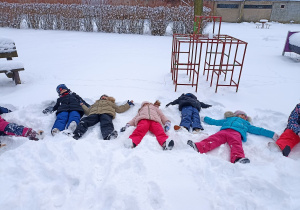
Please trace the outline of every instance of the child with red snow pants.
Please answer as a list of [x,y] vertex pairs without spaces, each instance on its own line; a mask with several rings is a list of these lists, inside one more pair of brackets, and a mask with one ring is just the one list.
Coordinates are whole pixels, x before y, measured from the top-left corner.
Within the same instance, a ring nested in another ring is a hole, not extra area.
[[276,142],[276,143],[279,147],[281,150],[283,155],[287,157],[291,151],[293,147],[299,143],[300,141],[300,103],[298,104],[297,104],[293,111],[291,113],[289,117],[287,126],[285,130]]
[[[126,128],[130,126],[136,126],[136,128],[132,134],[128,137],[131,141],[131,147],[136,147],[141,141],[148,131],[152,132],[155,135],[158,142],[164,150],[171,150],[174,145],[174,141],[169,139],[165,132],[167,132],[170,128],[171,123],[161,111],[159,108],[161,102],[157,101],[153,104],[149,102],[143,102],[139,110],[137,115],[121,129],[121,132],[125,131]],[[164,124],[164,129],[163,127]]]
[[250,119],[245,112],[239,110],[233,113],[231,112],[225,112],[225,119],[219,120],[215,120],[211,118],[207,117],[203,118],[205,123],[213,125],[222,126],[220,131],[201,141],[197,143],[195,143],[190,140],[186,143],[197,151],[201,153],[205,153],[214,149],[218,147],[223,144],[227,143],[230,147],[231,151],[230,158],[230,162],[233,163],[239,162],[240,163],[250,163],[249,159],[245,157],[244,151],[242,146],[242,142],[247,142],[247,132],[258,135],[262,135],[276,140],[278,139],[278,135],[272,131],[268,130],[258,127],[256,127],[250,124]]

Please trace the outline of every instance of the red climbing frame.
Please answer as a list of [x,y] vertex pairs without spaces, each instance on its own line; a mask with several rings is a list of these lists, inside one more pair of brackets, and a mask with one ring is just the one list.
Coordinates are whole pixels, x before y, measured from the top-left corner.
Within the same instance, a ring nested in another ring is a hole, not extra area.
[[[204,65],[203,75],[207,74],[207,81],[211,75],[211,81],[210,86],[212,86],[215,74],[217,78],[215,92],[217,92],[218,86],[235,86],[238,92],[238,88],[247,47],[247,43],[243,41],[227,35],[220,35],[221,17],[211,16],[207,17],[199,16],[195,20],[194,34],[173,34],[171,62],[171,70],[173,83],[175,84],[175,91],[177,91],[177,85],[189,85],[196,88],[195,90],[197,93],[200,66]],[[201,31],[203,20],[213,20],[213,34],[208,35],[204,35],[197,33]],[[226,84],[227,74],[230,73],[230,82]],[[179,77],[181,78],[181,82],[178,81]],[[218,34],[215,33],[217,27]],[[219,24],[215,23],[219,20]],[[225,81],[221,81],[222,77]],[[184,72],[180,74],[179,72]]]

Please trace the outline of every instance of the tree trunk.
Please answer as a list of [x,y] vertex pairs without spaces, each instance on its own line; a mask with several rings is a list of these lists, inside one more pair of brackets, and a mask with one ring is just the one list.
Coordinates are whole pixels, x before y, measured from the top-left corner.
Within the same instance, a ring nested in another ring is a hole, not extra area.
[[[194,0],[194,17],[197,16],[201,16],[203,11],[203,0]],[[194,21],[194,33],[202,33],[202,32],[201,28],[200,30],[198,29],[199,23],[197,20],[195,23]]]

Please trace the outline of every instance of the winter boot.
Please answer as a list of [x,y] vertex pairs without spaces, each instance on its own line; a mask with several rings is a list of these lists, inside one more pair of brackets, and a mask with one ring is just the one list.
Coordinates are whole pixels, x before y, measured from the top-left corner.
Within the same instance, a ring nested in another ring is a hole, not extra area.
[[29,129],[26,134],[26,138],[27,136],[30,140],[34,140],[36,141],[40,140],[44,138],[44,132],[40,130],[37,132],[31,129]]
[[57,128],[53,128],[51,132],[52,136],[54,136],[60,132],[61,131]]
[[250,163],[250,160],[247,158],[237,158],[234,163],[238,163],[236,162],[244,164]]
[[129,138],[124,141],[124,146],[127,148],[134,148],[137,146],[131,141],[133,140]]
[[109,140],[114,139],[118,137],[118,132],[115,130],[111,132],[108,136],[103,139],[105,140]]
[[[164,150],[172,150],[172,149],[174,146],[174,142],[175,141],[172,140],[164,142],[163,147],[162,145],[163,149]],[[167,143],[167,147],[166,145]]]
[[193,148],[196,152],[200,152],[199,151],[197,147],[193,141],[192,140],[188,140],[187,143],[187,144]]
[[291,151],[290,145],[289,147],[288,145],[286,146],[285,147],[282,151],[283,156],[288,157],[288,156]]
[[68,129],[72,134],[74,132],[77,126],[77,123],[74,121],[73,121],[69,124]]

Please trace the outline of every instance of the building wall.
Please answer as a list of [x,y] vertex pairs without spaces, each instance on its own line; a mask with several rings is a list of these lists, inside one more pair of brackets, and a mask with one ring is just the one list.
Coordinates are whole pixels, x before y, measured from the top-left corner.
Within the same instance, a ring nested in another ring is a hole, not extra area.
[[[276,21],[285,23],[292,21],[295,23],[300,23],[300,1],[288,1],[290,2],[285,1],[279,2],[281,1],[215,1],[213,8],[213,14],[217,16],[222,16],[222,21],[227,22],[257,22],[261,19],[267,19],[270,21]],[[283,4],[285,8],[281,8]]]
[[[300,2],[277,2],[273,4],[273,7],[270,21],[276,21],[286,23],[291,22],[300,23]],[[280,8],[283,6],[284,6],[284,8]]]

